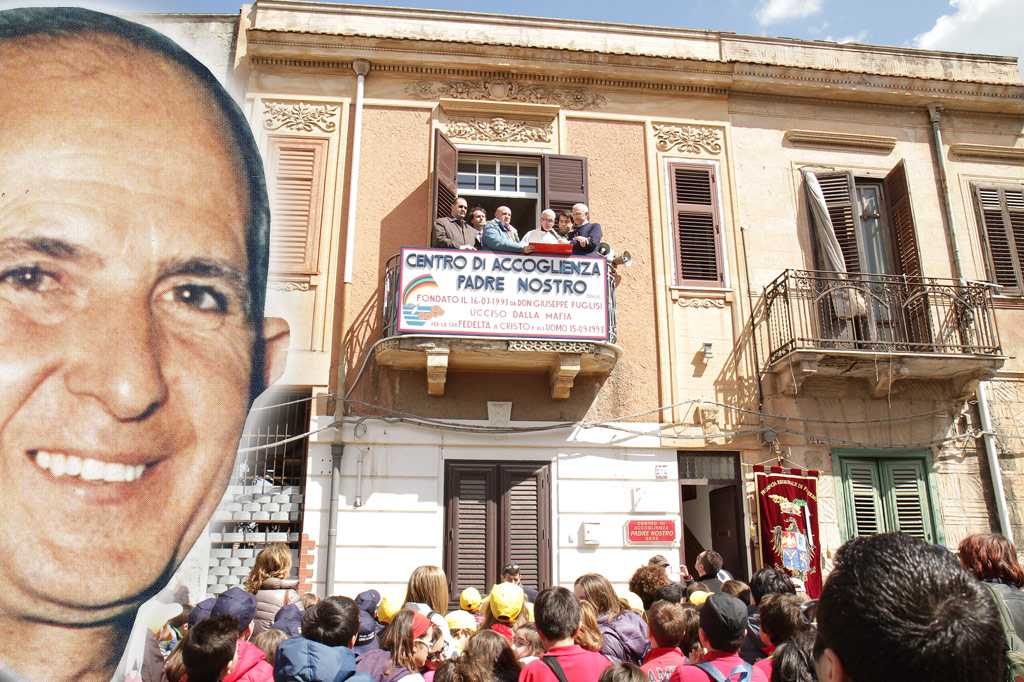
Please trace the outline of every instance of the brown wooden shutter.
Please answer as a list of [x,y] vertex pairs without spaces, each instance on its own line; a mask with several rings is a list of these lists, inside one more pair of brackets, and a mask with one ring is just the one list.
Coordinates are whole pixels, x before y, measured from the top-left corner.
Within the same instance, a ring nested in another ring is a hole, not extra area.
[[526,585],[540,589],[551,585],[549,466],[530,463],[447,462],[445,469],[445,506],[446,538],[444,556],[444,569],[448,578],[452,605],[457,604],[461,590],[473,586],[485,594],[498,579],[501,567],[512,560],[520,566],[522,579]]
[[905,161],[901,160],[886,176],[883,186],[887,201],[897,264],[900,269],[900,273],[912,277],[922,276],[922,271],[916,238],[916,230],[905,166]]
[[991,275],[995,282],[1004,287],[1003,293],[1018,295],[1024,292],[1024,276],[1021,271],[1024,260],[1024,188],[982,186],[974,185],[974,193]]
[[670,167],[672,212],[677,243],[677,284],[687,286],[724,285],[724,270],[720,251],[721,237],[720,221],[717,209],[715,171],[711,166],[676,164]]
[[547,467],[526,466],[502,466],[501,488],[503,492],[500,517],[507,520],[502,529],[502,553],[499,563],[515,562],[520,566],[522,583],[540,590],[550,585],[550,575],[548,519]]
[[542,160],[542,191],[541,200],[542,208],[549,208],[557,213],[561,210],[570,210],[575,203],[588,204],[587,174],[588,170],[586,157],[556,155],[543,155]]
[[842,251],[847,271],[851,273],[861,272],[859,241],[857,226],[857,213],[853,210],[856,203],[854,180],[852,172],[825,172],[815,173],[822,190],[836,237]]
[[451,207],[457,196],[457,179],[458,153],[455,147],[440,129],[435,129],[435,149],[433,175],[432,210],[432,216],[431,223],[438,218],[445,217],[451,214]]
[[496,473],[494,467],[448,464],[446,468],[446,498],[445,502],[447,535],[444,567],[449,583],[450,598],[453,604],[458,602],[461,591],[468,587],[474,587],[486,594],[500,569],[493,547],[496,520],[494,496]]
[[268,141],[268,186],[271,210],[270,267],[272,272],[288,274],[317,274],[318,248],[323,206],[328,140],[279,137],[271,137]]

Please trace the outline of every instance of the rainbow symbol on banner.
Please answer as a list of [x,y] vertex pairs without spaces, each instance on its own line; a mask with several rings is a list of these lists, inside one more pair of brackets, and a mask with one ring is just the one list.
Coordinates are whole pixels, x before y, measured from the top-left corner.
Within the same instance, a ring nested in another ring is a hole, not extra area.
[[418,291],[432,288],[436,289],[440,288],[429,273],[413,279],[405,288],[402,295],[402,316],[406,326],[415,327],[425,326],[428,320],[443,315],[443,310],[436,306],[410,304],[409,300],[414,293]]
[[436,282],[430,274],[426,274],[412,280],[405,288],[403,292],[402,299],[403,306],[407,305],[412,294],[422,289],[435,288],[439,288]]

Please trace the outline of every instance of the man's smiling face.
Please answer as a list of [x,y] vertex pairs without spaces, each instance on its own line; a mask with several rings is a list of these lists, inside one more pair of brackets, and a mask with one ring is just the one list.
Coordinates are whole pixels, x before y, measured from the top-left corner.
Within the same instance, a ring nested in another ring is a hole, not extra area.
[[0,141],[0,433],[0,610],[67,623],[92,622],[122,613],[147,596],[180,563],[216,507],[232,467],[247,408],[253,332],[247,318],[246,187],[237,156],[211,99],[176,66],[128,46],[130,69],[110,66],[102,48],[72,38],[61,46],[62,53],[25,39],[0,47],[5,76],[0,112],[8,132]]

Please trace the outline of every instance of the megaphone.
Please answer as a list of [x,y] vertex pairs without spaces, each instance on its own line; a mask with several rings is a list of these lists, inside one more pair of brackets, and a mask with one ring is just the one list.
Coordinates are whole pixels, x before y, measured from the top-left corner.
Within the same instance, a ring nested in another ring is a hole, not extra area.
[[606,242],[600,242],[600,243],[597,249],[597,252],[600,256],[607,257],[612,253],[612,249],[610,245]]
[[617,266],[622,265],[626,266],[630,266],[632,260],[631,255],[628,251],[624,251],[622,254],[616,257],[610,261],[613,265]]

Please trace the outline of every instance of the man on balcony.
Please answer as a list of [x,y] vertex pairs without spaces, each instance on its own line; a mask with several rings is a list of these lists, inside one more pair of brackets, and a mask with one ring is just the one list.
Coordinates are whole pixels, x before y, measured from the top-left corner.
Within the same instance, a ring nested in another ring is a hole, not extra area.
[[573,255],[597,256],[597,250],[602,238],[601,224],[589,222],[589,209],[586,204],[578,203],[572,207],[572,217],[575,224],[575,232],[573,248]]
[[477,246],[477,232],[466,219],[468,203],[464,198],[457,198],[450,206],[451,215],[437,219],[434,224],[432,231],[431,247],[465,250],[475,250]]
[[495,212],[495,218],[484,226],[482,237],[483,246],[484,250],[529,254],[535,250],[533,245],[528,243],[524,245],[519,241],[516,230],[510,225],[511,209],[505,206],[499,206]]
[[562,237],[553,229],[555,224],[555,213],[551,209],[547,209],[541,212],[540,221],[540,227],[532,230],[523,237],[522,243],[527,244],[541,243],[550,244],[569,244],[568,240]]

